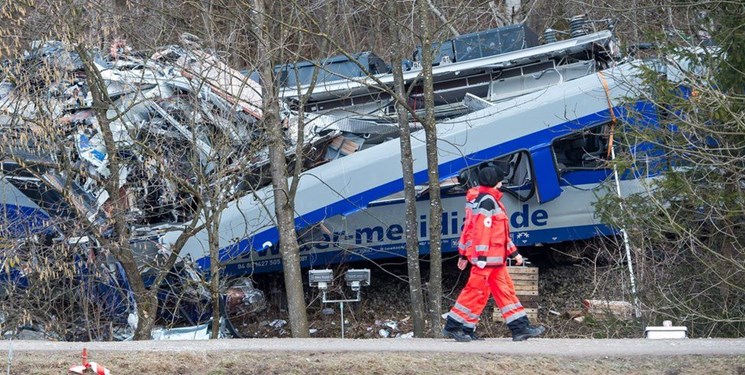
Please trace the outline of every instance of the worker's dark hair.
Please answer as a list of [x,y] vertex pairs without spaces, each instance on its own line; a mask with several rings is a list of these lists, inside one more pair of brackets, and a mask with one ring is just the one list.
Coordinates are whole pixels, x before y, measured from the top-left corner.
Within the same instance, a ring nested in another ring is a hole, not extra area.
[[496,184],[504,179],[504,172],[500,169],[491,166],[487,166],[480,169],[478,176],[478,180],[480,185],[485,186],[494,187]]
[[458,176],[458,182],[468,188],[472,188],[479,185],[478,176],[478,172],[477,168],[471,168],[462,170]]

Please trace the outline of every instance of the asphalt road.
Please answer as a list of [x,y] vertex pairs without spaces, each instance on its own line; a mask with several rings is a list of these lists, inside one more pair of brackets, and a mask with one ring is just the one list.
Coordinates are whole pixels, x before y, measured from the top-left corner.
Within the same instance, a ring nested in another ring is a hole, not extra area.
[[629,339],[534,339],[522,342],[513,342],[509,339],[503,338],[467,343],[458,343],[452,340],[438,339],[328,339],[324,338],[300,339],[282,338],[280,339],[227,339],[203,341],[74,342],[26,341],[14,341],[0,340],[0,352],[8,352],[11,347],[14,352],[50,352],[81,351],[84,347],[94,351],[127,352],[147,351],[178,352],[246,351],[257,352],[402,352],[487,353],[511,355],[518,352],[522,355],[547,356],[597,357],[705,355],[745,356],[745,339],[691,339],[669,340]]

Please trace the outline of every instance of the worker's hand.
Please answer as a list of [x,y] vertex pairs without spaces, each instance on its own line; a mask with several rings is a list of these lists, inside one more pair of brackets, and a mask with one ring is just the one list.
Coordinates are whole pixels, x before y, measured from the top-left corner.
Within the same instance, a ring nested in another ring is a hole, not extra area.
[[476,266],[481,269],[485,268],[485,267],[487,263],[488,262],[480,260],[476,262]]
[[514,259],[517,266],[519,266],[523,264],[523,259],[522,255],[518,254]]
[[463,258],[459,258],[457,265],[458,269],[462,271],[463,270],[466,268],[468,262],[467,259]]

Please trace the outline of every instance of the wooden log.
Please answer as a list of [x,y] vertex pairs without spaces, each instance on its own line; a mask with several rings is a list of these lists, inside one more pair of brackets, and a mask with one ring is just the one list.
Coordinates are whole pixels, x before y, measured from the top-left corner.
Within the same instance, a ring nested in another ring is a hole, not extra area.
[[633,306],[630,302],[622,301],[594,300],[587,299],[582,301],[587,313],[596,317],[600,318],[609,316],[613,316],[619,319],[626,320],[632,319],[634,314]]
[[565,318],[569,319],[573,319],[584,315],[584,311],[578,310],[567,310],[561,315]]

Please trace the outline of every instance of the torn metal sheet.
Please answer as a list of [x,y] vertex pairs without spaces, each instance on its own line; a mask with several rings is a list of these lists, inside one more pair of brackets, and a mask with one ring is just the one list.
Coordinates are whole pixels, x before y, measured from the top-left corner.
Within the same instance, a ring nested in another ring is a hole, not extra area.
[[182,56],[176,63],[183,69],[182,74],[187,78],[205,83],[215,94],[237,106],[258,119],[262,118],[262,100],[261,96],[262,90],[259,84],[222,62],[215,56],[199,50],[194,50]]
[[211,335],[211,322],[199,325],[173,328],[160,328],[152,330],[152,339],[158,341],[163,341],[176,340],[180,341],[189,340],[209,340]]

